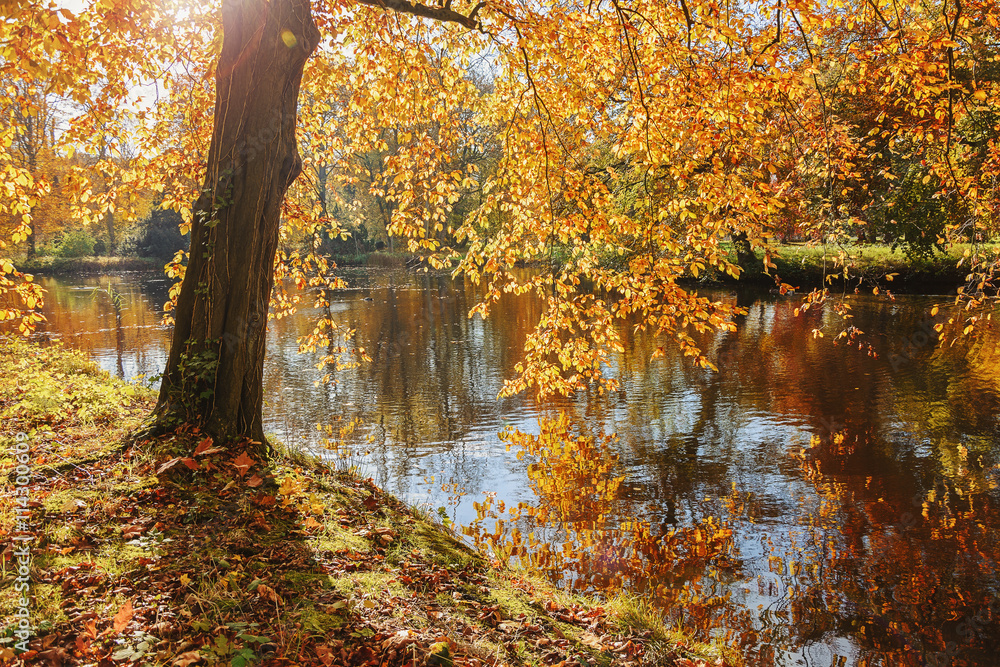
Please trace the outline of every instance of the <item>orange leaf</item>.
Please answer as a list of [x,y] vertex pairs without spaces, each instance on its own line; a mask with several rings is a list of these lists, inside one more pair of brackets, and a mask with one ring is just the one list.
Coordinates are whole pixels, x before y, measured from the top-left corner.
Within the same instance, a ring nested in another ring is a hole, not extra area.
[[217,453],[224,452],[224,448],[212,446],[213,442],[212,438],[209,436],[202,440],[198,445],[193,455],[198,456],[209,455]]
[[210,436],[205,438],[199,443],[194,452],[194,457],[202,454],[211,447],[213,441]]
[[237,457],[233,463],[239,472],[241,476],[246,474],[250,468],[252,466],[256,463],[254,459],[243,452]]
[[272,588],[264,584],[258,585],[257,591],[260,596],[271,601],[276,604],[281,604],[282,599],[278,593]]
[[115,616],[113,620],[113,634],[119,634],[128,624],[134,614],[133,604],[131,600],[127,600],[120,610]]

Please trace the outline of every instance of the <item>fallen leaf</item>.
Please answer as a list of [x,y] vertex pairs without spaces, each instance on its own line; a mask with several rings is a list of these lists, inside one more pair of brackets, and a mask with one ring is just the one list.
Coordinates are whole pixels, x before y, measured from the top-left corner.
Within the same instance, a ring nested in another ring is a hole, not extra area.
[[189,469],[193,470],[197,470],[199,467],[199,463],[192,458],[185,457],[181,460],[183,464],[189,468]]
[[382,642],[383,651],[394,646],[398,646],[407,643],[410,639],[411,635],[411,631],[407,629],[400,630]]
[[264,584],[260,584],[257,589],[257,593],[261,596],[271,601],[276,604],[282,604],[282,599],[278,593],[272,588]]
[[333,650],[326,646],[320,645],[316,647],[316,652],[319,659],[324,665],[332,665],[334,660]]
[[189,576],[185,574],[181,574],[179,578],[180,583],[184,586],[190,585],[191,579]]
[[202,440],[196,448],[193,455],[196,456],[204,456],[222,452],[225,451],[224,448],[212,447],[213,442],[211,437],[207,437]]
[[303,526],[308,529],[314,529],[321,528],[322,524],[317,521],[316,519],[311,516],[308,516],[303,523]]
[[137,536],[141,535],[145,532],[146,528],[144,525],[138,524],[140,525],[130,525],[125,527],[122,534],[123,538],[127,540],[132,539]]
[[177,656],[171,664],[175,667],[187,667],[202,661],[203,657],[198,650],[184,652]]
[[127,600],[120,610],[115,616],[113,620],[113,634],[119,634],[128,624],[134,614],[133,604],[131,600]]
[[87,506],[85,502],[78,499],[70,498],[62,505],[61,510],[63,512],[70,513],[74,512],[78,509],[84,508]]
[[263,480],[258,474],[253,474],[247,481],[248,486],[254,488],[258,487],[262,484]]
[[84,627],[86,634],[92,639],[97,639],[96,620],[94,619],[90,619],[85,623]]
[[179,458],[174,458],[167,461],[160,466],[157,470],[156,474],[159,475],[164,473],[172,468],[182,460]]
[[196,448],[194,452],[194,456],[198,456],[204,453],[206,450],[210,448],[213,442],[211,436],[208,436],[201,441],[200,441]]
[[48,663],[49,667],[61,667],[70,657],[68,653],[61,647],[56,647],[40,653],[36,656],[36,660],[43,660]]
[[87,638],[82,635],[78,635],[74,642],[76,651],[80,654],[84,654],[90,651],[91,640]]
[[241,476],[245,475],[248,471],[256,462],[253,458],[247,455],[246,452],[242,452],[233,462],[233,464],[237,469]]

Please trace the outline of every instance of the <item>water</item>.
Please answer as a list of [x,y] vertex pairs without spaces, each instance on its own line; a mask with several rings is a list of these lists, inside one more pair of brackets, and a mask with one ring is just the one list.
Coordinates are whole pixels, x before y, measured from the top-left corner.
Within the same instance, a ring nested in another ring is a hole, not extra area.
[[[529,397],[496,400],[541,306],[529,297],[502,301],[489,321],[466,317],[476,298],[473,286],[442,277],[369,269],[348,275],[351,288],[336,293],[331,313],[373,360],[336,374],[336,385],[317,385],[316,355],[298,355],[296,339],[312,329],[306,313],[270,322],[265,380],[265,431],[289,444],[323,452],[316,424],[361,423],[346,439],[350,462],[393,493],[468,526],[482,513],[524,502],[520,517],[492,539],[501,558],[519,554],[514,534],[560,585],[598,591],[617,584],[636,591],[703,636],[721,637],[754,665],[993,665],[1000,648],[998,555],[1000,356],[996,328],[986,321],[972,342],[941,348],[932,344],[933,325],[948,318],[949,308],[928,320],[929,307],[944,297],[849,297],[855,324],[865,334],[850,342],[833,340],[844,325],[830,307],[794,317],[797,298],[723,291],[715,296],[747,307],[734,332],[700,338],[721,370],[708,373],[674,354],[650,360],[658,341],[638,334],[615,361],[622,381],[619,392],[540,403]],[[169,283],[159,276],[43,279],[48,294],[44,332],[91,353],[103,367],[125,377],[156,375],[164,363],[169,333],[158,324]],[[546,438],[539,441],[498,438],[506,426]],[[123,295],[119,321],[111,298],[95,289],[110,284]],[[489,517],[479,524],[479,540],[489,544],[497,524]],[[562,410],[570,416],[569,428],[552,425]]]

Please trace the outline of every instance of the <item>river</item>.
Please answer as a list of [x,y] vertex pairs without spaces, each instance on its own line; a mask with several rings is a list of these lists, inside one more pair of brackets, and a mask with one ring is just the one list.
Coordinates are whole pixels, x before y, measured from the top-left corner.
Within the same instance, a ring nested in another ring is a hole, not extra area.
[[[330,456],[317,423],[338,429],[355,420],[357,427],[340,442],[338,465],[352,465],[391,492],[462,527],[501,558],[530,559],[563,586],[598,591],[623,586],[662,608],[680,624],[733,645],[752,665],[995,665],[1000,654],[1000,489],[1000,352],[996,327],[984,321],[968,343],[934,346],[934,327],[951,313],[947,297],[849,295],[859,337],[834,340],[843,325],[829,306],[795,316],[799,298],[744,291],[714,293],[748,308],[734,332],[701,337],[720,371],[700,370],[666,346],[666,356],[650,359],[660,340],[629,333],[625,352],[614,359],[620,390],[540,403],[529,397],[496,399],[541,308],[530,296],[502,300],[488,321],[466,316],[475,301],[475,287],[446,277],[372,268],[347,273],[349,288],[336,292],[330,309],[337,323],[353,330],[372,360],[339,372],[325,385],[314,354],[298,354],[296,339],[312,330],[308,311],[270,322],[265,377],[265,432],[287,444]],[[159,275],[41,279],[48,292],[41,334],[89,352],[102,367],[125,378],[154,376],[163,368],[169,332],[159,324],[169,282]],[[501,501],[507,510],[522,503],[517,518],[499,513]],[[519,429],[525,436],[498,436],[505,429]],[[110,285],[121,297],[117,305],[105,288]]]

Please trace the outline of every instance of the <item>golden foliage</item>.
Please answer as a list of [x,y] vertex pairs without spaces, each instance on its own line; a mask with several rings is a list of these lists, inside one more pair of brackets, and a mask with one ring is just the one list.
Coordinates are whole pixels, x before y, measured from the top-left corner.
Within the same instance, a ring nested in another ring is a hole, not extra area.
[[[775,232],[791,223],[819,240],[837,239],[880,216],[892,223],[898,176],[881,161],[887,155],[910,166],[932,199],[952,203],[940,241],[990,235],[999,205],[1000,146],[996,121],[998,10],[986,0],[932,6],[895,0],[727,4],[712,0],[532,3],[458,1],[441,6],[327,0],[314,2],[314,17],[326,40],[305,70],[298,138],[306,168],[285,205],[281,274],[327,285],[333,267],[315,257],[318,238],[346,235],[346,227],[401,237],[433,267],[450,266],[488,288],[475,312],[485,316],[503,292],[534,290],[546,298],[548,306],[528,344],[527,356],[505,391],[568,392],[593,381],[607,386],[608,356],[621,347],[614,323],[637,317],[638,327],[672,336],[699,365],[711,365],[691,335],[728,326],[733,307],[703,298],[677,284],[680,277],[742,273],[726,242],[735,235],[765,252],[764,271],[769,271]],[[213,116],[215,62],[221,49],[218,4],[96,0],[77,13],[37,0],[17,4],[0,25],[0,77],[39,82],[48,94],[73,103],[54,150],[104,156],[91,175],[79,173],[70,203],[75,216],[96,221],[112,213],[134,218],[143,206],[136,193],[156,191],[188,220],[201,186]],[[11,127],[0,140],[1,214],[14,222],[5,239],[15,245],[27,240],[36,207],[53,192],[30,170],[16,163]],[[16,297],[3,317],[31,317],[28,299],[40,297],[5,259],[2,290]],[[971,257],[971,304],[979,308],[997,269],[995,258],[978,253]],[[552,268],[524,279],[510,270],[524,262]],[[0,90],[0,107],[10,108],[17,96]],[[250,136],[245,151],[271,140]],[[280,302],[278,315],[295,304]]]

